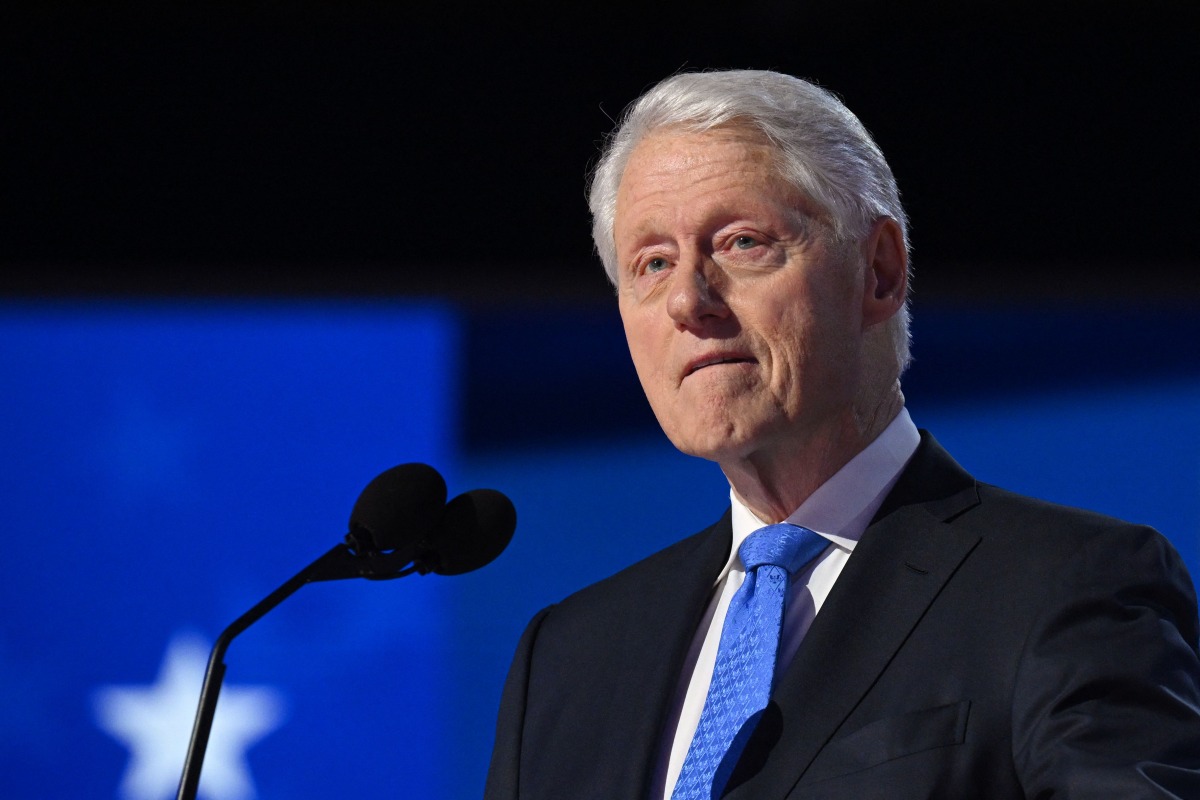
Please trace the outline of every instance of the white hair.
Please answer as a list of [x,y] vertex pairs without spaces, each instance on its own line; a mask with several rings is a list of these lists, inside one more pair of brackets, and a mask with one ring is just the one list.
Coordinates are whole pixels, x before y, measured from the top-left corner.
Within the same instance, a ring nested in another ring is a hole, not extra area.
[[[771,71],[736,70],[677,74],[654,86],[626,109],[615,131],[607,138],[591,178],[589,196],[595,246],[612,284],[618,283],[614,223],[618,189],[631,153],[646,136],[668,126],[690,132],[701,132],[724,126],[741,126],[759,131],[778,152],[781,172],[787,182],[830,215],[835,239],[846,244],[861,242],[877,219],[888,216],[898,222],[906,250],[908,246],[907,221],[894,176],[877,144],[856,116],[833,94],[805,80]],[[886,325],[901,373],[910,361],[908,302]]]

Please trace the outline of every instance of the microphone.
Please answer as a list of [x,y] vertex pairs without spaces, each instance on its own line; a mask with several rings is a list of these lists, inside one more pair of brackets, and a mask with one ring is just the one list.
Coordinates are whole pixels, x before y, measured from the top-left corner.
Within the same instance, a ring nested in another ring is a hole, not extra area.
[[320,565],[311,565],[314,581],[359,576],[377,580],[401,577],[413,572],[452,575],[473,571],[491,562],[508,546],[516,527],[516,512],[510,499],[493,489],[476,489],[457,496],[447,504],[445,483],[435,469],[423,464],[403,464],[381,473],[363,489],[351,512],[346,543],[354,558],[348,560],[340,556]]
[[352,509],[349,524],[348,542],[356,549],[394,550],[428,535],[440,521],[446,505],[447,489],[443,478],[433,467],[419,463],[410,463],[393,467],[376,476],[361,492]]
[[396,466],[379,474],[363,489],[353,507],[345,540],[314,561],[228,626],[218,637],[211,652],[176,800],[195,800],[204,756],[225,671],[224,655],[233,639],[306,583],[362,576],[374,580],[395,579],[415,572],[454,575],[475,570],[491,562],[508,546],[516,527],[516,512],[509,498],[492,489],[475,489],[446,502],[447,490],[443,477],[432,467],[417,462]]
[[432,572],[443,575],[456,575],[475,570],[493,561],[509,544],[516,527],[516,513],[512,502],[502,493],[489,489],[476,489],[456,497],[445,507],[441,521],[427,545],[415,559],[418,570]]

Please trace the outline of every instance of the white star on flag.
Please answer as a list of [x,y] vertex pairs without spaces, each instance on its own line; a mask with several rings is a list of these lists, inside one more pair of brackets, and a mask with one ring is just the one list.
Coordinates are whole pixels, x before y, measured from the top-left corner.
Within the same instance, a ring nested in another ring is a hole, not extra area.
[[[113,686],[97,689],[93,700],[98,725],[129,748],[131,756],[118,791],[121,800],[169,800],[176,795],[193,725],[210,646],[194,635],[176,634],[169,643],[155,684],[146,686]],[[279,693],[266,686],[222,686],[198,788],[198,797],[210,800],[253,800],[255,789],[245,755],[249,746],[282,724],[285,706]]]

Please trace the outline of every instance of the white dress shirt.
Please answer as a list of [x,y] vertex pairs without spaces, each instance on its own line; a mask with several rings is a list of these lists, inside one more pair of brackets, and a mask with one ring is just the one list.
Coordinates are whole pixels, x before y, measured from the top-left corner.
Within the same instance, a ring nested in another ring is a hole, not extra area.
[[[789,664],[861,536],[920,443],[919,433],[904,408],[879,436],[818,489],[785,521],[811,529],[832,543],[812,564],[792,578],[784,619],[776,671],[776,679]],[[655,779],[664,799],[670,798],[697,727],[711,680],[724,619],[732,596],[742,584],[746,573],[736,551],[747,536],[767,524],[756,517],[731,491],[733,543],[728,561],[717,577],[709,604],[694,638],[670,708]]]

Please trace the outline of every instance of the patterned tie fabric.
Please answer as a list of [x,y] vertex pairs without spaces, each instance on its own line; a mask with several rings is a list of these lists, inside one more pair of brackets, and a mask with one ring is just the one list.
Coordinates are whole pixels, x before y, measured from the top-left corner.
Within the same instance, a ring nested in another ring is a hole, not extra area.
[[731,600],[724,623],[712,679],[701,717],[672,796],[672,800],[709,800],[720,796],[760,714],[766,707],[771,693],[790,574],[800,571],[827,547],[829,541],[812,531],[786,522],[755,530],[742,544],[738,553],[746,569],[746,579]]

